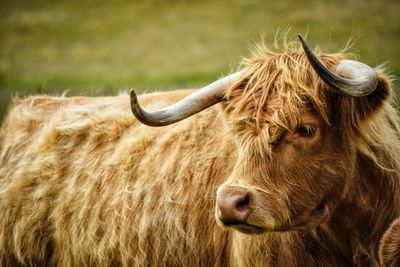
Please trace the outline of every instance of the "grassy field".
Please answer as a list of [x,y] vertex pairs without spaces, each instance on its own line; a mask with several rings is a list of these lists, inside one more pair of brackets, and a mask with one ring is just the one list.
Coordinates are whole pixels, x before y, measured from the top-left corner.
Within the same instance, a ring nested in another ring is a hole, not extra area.
[[237,66],[243,56],[248,55],[249,47],[264,36],[266,43],[272,43],[277,30],[284,31],[289,25],[292,29],[289,35],[308,32],[308,41],[312,46],[319,45],[325,52],[335,52],[344,47],[349,37],[355,40],[353,48],[363,62],[374,66],[385,61],[396,76],[400,76],[400,0],[367,1],[363,0],[308,1],[303,0],[256,1],[252,0],[194,1],[138,1],[116,0],[103,1],[75,0],[66,1],[22,0],[16,1],[0,0],[0,121],[12,96],[42,93],[56,94],[68,90],[69,95],[85,95],[116,94],[119,90],[133,87],[140,90],[166,89],[197,86],[207,83],[222,74],[228,73]]

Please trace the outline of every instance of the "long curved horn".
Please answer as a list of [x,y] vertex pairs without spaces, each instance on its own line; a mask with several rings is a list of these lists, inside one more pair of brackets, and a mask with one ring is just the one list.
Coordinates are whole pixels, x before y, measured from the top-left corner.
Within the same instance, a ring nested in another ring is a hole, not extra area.
[[147,125],[156,127],[169,125],[184,119],[197,113],[223,100],[223,97],[226,90],[239,76],[242,72],[237,72],[222,78],[198,90],[179,101],[167,107],[157,111],[151,112],[146,111],[139,105],[136,93],[132,88],[130,95],[131,109],[134,115],[138,120]]
[[377,76],[373,69],[367,65],[358,61],[348,60],[343,60],[338,64],[334,73],[324,66],[321,62],[311,50],[300,35],[298,35],[306,55],[311,65],[321,79],[338,93],[358,97],[366,96],[370,94],[376,89],[378,82]]

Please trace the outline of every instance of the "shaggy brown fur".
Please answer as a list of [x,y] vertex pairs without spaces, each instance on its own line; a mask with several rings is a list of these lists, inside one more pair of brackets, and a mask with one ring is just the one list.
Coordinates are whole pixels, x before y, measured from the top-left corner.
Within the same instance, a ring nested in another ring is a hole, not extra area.
[[380,242],[379,255],[380,261],[382,266],[387,267],[396,267],[400,266],[400,217],[391,224],[389,228],[385,233]]
[[[60,98],[40,96],[17,101],[7,117],[0,133],[0,263],[4,266],[321,266],[378,266],[378,241],[392,221],[400,215],[400,156],[399,126],[396,113],[388,101],[391,91],[389,79],[379,73],[379,86],[372,95],[358,99],[335,94],[322,83],[311,68],[304,54],[296,48],[285,47],[282,51],[272,52],[264,49],[245,63],[242,78],[227,91],[228,101],[208,109],[188,119],[167,127],[153,128],[141,124],[134,119],[129,109],[129,96],[101,98]],[[225,231],[216,224],[214,216],[216,192],[242,187],[253,191],[256,196],[248,222],[263,228],[264,234],[248,235],[236,230]],[[183,97],[188,91],[144,95],[139,99],[147,109],[158,109]],[[340,55],[322,55],[322,59],[332,70],[340,59]],[[311,127],[312,135],[304,134],[304,127]]]

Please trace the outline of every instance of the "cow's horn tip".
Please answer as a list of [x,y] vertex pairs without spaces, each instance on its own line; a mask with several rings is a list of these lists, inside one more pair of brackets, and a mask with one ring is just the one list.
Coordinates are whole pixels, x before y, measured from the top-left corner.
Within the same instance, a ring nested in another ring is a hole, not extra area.
[[130,99],[131,105],[136,105],[137,103],[137,95],[134,89],[131,89],[130,92]]
[[297,35],[299,39],[303,46],[304,48],[305,43],[304,39],[301,34],[299,34]]

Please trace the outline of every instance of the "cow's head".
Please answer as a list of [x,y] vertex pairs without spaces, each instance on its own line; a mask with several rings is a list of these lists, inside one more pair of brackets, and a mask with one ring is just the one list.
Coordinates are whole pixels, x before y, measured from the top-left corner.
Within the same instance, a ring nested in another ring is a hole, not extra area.
[[297,49],[286,49],[276,52],[263,50],[247,61],[243,70],[215,82],[171,106],[159,111],[151,113],[145,111],[138,105],[135,93],[131,92],[132,111],[139,120],[149,125],[160,126],[173,123],[196,113],[218,102],[223,101],[226,118],[237,147],[237,162],[230,176],[217,190],[216,207],[216,219],[221,226],[234,228],[245,233],[261,233],[267,231],[304,230],[313,228],[329,219],[337,204],[346,199],[354,187],[353,177],[357,167],[356,154],[361,153],[367,154],[371,152],[367,144],[369,136],[368,131],[363,130],[388,97],[390,89],[387,81],[382,78],[371,68],[360,62],[345,60],[339,55],[322,55],[317,58],[301,38],[305,53]]

